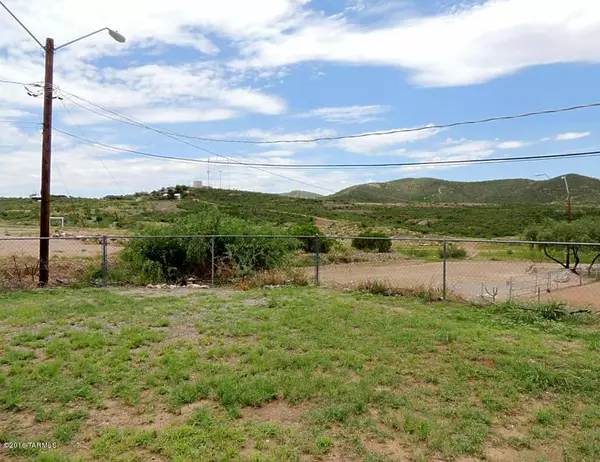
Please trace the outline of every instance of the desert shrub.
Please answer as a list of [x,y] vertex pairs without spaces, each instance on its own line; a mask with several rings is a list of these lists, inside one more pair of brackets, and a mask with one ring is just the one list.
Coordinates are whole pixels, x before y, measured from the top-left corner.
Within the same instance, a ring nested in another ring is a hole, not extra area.
[[[313,222],[302,222],[296,224],[290,229],[290,233],[294,236],[304,236],[299,238],[301,251],[302,250],[307,253],[311,253],[315,252],[316,246],[316,238],[311,236],[323,236],[323,234]],[[331,239],[320,237],[319,240],[319,253],[328,253],[334,246],[335,242]]]
[[352,247],[353,247],[359,250],[368,251],[374,251],[382,253],[391,251],[392,245],[392,240],[388,235],[378,232],[364,232],[352,240]]
[[292,268],[283,269],[279,268],[260,272],[258,272],[247,278],[244,278],[237,283],[238,287],[246,289],[258,288],[268,286],[305,286],[309,285],[311,281],[308,275],[304,272],[300,270]]
[[212,241],[211,237],[186,238],[170,236],[199,236],[216,235],[214,242],[215,265],[220,268],[228,267],[235,276],[247,276],[257,271],[266,270],[283,265],[286,259],[297,246],[295,240],[287,239],[248,237],[230,237],[226,235],[276,235],[278,230],[265,226],[253,225],[243,220],[227,216],[214,209],[202,213],[189,215],[169,225],[160,227],[154,226],[145,228],[141,233],[152,238],[130,239],[122,258],[138,271],[143,282],[153,282],[164,281],[181,283],[190,277],[206,278],[212,273]]
[[[435,301],[441,301],[443,297],[443,293],[441,289],[429,286],[419,285],[411,287],[404,287],[395,285],[385,281],[374,280],[370,280],[359,283],[355,287],[356,290],[374,295],[378,295],[394,297],[413,297],[422,299],[430,302]],[[461,297],[453,293],[447,293],[446,299],[454,301],[463,301]]]
[[[466,249],[457,245],[453,243],[448,243],[446,247],[446,255],[448,259],[454,259],[461,260],[466,258],[468,254]],[[439,248],[438,252],[440,259],[444,259],[444,250],[443,246]]]

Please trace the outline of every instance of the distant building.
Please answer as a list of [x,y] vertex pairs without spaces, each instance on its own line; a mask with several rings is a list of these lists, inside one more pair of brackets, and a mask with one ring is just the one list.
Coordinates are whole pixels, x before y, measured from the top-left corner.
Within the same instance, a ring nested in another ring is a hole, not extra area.
[[204,188],[203,182],[201,181],[194,181],[192,187],[195,189],[200,189]]

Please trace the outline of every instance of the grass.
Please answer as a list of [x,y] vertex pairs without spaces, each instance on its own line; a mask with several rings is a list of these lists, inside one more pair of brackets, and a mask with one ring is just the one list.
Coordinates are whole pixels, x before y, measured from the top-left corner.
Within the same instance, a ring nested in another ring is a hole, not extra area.
[[154,291],[62,290],[0,293],[0,442],[56,442],[56,449],[21,448],[1,449],[0,457],[10,460],[69,461],[96,459],[118,461],[172,460],[190,461],[403,460],[453,460],[466,455],[476,460],[503,453],[503,460],[557,460],[597,461],[600,457],[600,375],[598,319],[590,315],[569,315],[559,306],[502,305],[486,308],[450,303],[429,303],[418,299],[304,288],[203,291],[180,297]]

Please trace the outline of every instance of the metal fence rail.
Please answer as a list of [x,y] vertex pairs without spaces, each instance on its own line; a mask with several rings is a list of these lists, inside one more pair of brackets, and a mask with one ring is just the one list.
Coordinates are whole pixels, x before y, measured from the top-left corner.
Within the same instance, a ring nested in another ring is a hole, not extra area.
[[[195,282],[214,286],[223,283],[229,283],[235,278],[225,270],[222,242],[235,242],[239,247],[265,240],[288,241],[309,238],[315,247],[308,253],[300,251],[292,252],[280,269],[302,275],[309,283],[331,287],[363,288],[374,283],[391,288],[438,295],[440,299],[456,298],[480,302],[496,302],[515,299],[546,299],[559,293],[570,303],[600,302],[599,264],[590,267],[591,258],[600,250],[600,243],[570,243],[548,242],[542,243],[554,246],[554,251],[558,257],[570,246],[577,245],[585,255],[577,270],[563,268],[533,247],[541,243],[530,241],[442,238],[334,236],[246,235],[103,236],[63,236],[50,238],[50,272],[52,285],[65,285],[77,280],[80,284],[92,281],[102,286],[117,282],[124,249],[136,241],[149,241],[180,240],[184,242],[203,242],[207,247],[206,271],[195,274]],[[0,288],[34,287],[39,269],[38,256],[40,239],[36,237],[0,237]],[[358,250],[354,244],[357,238],[364,241],[390,241],[391,249],[382,253]],[[229,263],[236,261],[236,254],[227,254]]]

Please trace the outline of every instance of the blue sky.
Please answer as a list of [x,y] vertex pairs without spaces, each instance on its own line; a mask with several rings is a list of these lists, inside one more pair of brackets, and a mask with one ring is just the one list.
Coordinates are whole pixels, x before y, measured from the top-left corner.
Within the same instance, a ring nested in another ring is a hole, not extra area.
[[[104,26],[114,27],[129,39],[121,46],[102,33],[56,53],[55,82],[60,100],[55,100],[54,126],[77,136],[124,148],[211,161],[211,185],[268,192],[302,189],[325,193],[360,183],[421,176],[470,181],[517,177],[532,178],[540,172],[554,177],[568,172],[600,177],[600,158],[586,158],[574,160],[432,168],[332,170],[254,169],[234,165],[236,161],[282,164],[412,162],[548,154],[597,149],[600,145],[596,128],[600,109],[586,109],[569,113],[481,125],[341,141],[304,144],[248,145],[193,141],[197,146],[229,158],[229,165],[213,165],[219,157],[151,131],[116,122],[89,111],[104,112],[90,102],[164,130],[194,136],[261,141],[342,135],[405,128],[554,108],[600,101],[600,2],[589,0],[554,2],[543,0],[452,1],[322,0],[223,0],[219,2],[172,0],[82,2],[75,0],[55,0],[51,6],[40,0],[4,1],[41,40],[50,35],[60,44]],[[52,186],[54,193],[92,196],[154,189],[161,186],[208,179],[207,165],[158,161],[83,143],[55,132]],[[39,191],[40,140],[41,98],[30,98],[21,85],[0,84],[0,196],[27,195]],[[37,83],[43,76],[43,55],[33,40],[2,10],[0,14],[0,79]]]

